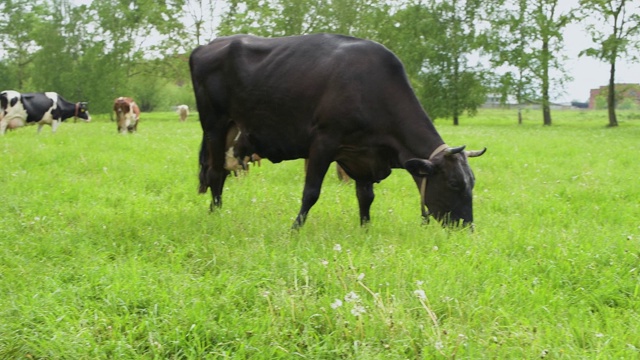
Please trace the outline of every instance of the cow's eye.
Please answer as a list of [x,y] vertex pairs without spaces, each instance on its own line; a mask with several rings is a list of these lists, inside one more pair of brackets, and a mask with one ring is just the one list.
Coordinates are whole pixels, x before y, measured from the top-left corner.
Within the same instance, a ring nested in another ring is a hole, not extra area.
[[449,180],[448,185],[449,187],[454,190],[460,190],[461,188],[461,187],[458,182],[450,181]]

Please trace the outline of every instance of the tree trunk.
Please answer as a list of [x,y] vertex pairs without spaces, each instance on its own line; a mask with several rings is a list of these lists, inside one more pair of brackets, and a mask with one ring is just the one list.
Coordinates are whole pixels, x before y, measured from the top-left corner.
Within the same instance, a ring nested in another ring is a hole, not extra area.
[[522,123],[522,110],[519,106],[518,111],[518,124],[521,125]]
[[548,39],[544,39],[542,46],[542,69],[543,73],[542,80],[542,99],[543,121],[543,125],[547,126],[551,126],[552,122],[550,110],[549,89],[549,43]]
[[611,65],[610,70],[610,77],[609,81],[607,101],[608,109],[609,122],[608,127],[617,127],[618,125],[617,118],[615,110],[616,106],[615,93],[615,60],[613,60],[610,65]]

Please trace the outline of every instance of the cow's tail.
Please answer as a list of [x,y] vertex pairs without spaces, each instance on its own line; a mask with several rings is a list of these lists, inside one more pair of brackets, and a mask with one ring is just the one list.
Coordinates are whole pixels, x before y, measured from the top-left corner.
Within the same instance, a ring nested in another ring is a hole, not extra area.
[[209,157],[210,152],[208,151],[207,144],[206,134],[203,134],[203,138],[200,151],[199,158],[199,184],[198,193],[202,194],[206,193],[209,186],[209,176],[208,176],[210,169],[210,161]]

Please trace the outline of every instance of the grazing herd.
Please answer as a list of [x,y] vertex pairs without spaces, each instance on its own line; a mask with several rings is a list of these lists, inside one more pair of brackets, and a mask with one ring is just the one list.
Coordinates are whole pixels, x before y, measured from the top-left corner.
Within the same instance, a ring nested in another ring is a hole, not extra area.
[[[23,126],[38,124],[38,134],[44,125],[50,125],[54,134],[61,123],[72,117],[90,122],[91,118],[88,111],[88,102],[82,102],[72,103],[67,101],[55,92],[33,93],[22,93],[12,90],[0,91],[0,135],[4,135],[7,130],[13,130]],[[117,128],[119,133],[136,132],[140,117],[140,109],[133,99],[129,97],[119,97],[114,100],[113,110],[116,116]],[[180,122],[185,122],[189,114],[189,107],[185,105],[178,105],[177,110]]]
[[[276,38],[265,38],[247,35],[222,37],[195,49],[189,59],[193,88],[203,134],[199,157],[199,193],[212,192],[211,211],[221,206],[225,180],[230,173],[248,169],[248,163],[265,158],[273,162],[304,158],[306,174],[300,209],[292,226],[299,229],[305,222],[309,212],[319,198],[324,177],[331,163],[336,161],[340,178],[354,180],[361,224],[370,222],[370,208],[374,198],[373,186],[390,175],[393,168],[405,168],[413,178],[420,195],[421,214],[426,221],[432,216],[444,225],[473,225],[472,190],[476,181],[467,160],[483,154],[487,150],[465,151],[465,146],[451,147],[446,144],[421,106],[408,80],[402,63],[391,51],[376,42],[340,35],[317,34]],[[44,124],[50,124],[54,133],[60,123],[71,117],[91,121],[85,102],[71,103],[53,92],[21,94],[11,90],[0,93],[0,133],[29,124],[38,124],[38,133]],[[140,119],[140,108],[131,97],[117,97],[113,106],[119,134],[136,132]],[[176,108],[180,123],[187,120],[189,106],[181,105]]]

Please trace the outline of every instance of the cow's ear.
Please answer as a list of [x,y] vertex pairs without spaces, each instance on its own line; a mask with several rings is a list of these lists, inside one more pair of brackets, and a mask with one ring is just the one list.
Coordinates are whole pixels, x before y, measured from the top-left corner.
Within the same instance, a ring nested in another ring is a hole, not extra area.
[[404,167],[410,173],[415,176],[421,177],[428,176],[433,174],[435,170],[435,164],[428,160],[416,158],[412,158],[405,162]]

